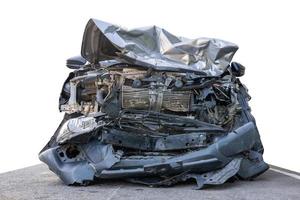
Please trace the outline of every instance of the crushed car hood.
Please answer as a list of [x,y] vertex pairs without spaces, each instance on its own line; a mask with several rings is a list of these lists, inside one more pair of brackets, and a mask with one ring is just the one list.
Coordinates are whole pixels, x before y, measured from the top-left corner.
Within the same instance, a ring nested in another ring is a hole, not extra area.
[[189,39],[176,36],[161,28],[154,26],[134,29],[130,30],[102,21],[94,19],[90,19],[85,29],[83,39],[81,53],[84,58],[91,63],[96,63],[100,61],[111,59],[116,59],[122,62],[141,65],[156,69],[181,70],[200,71],[210,75],[216,76],[223,73],[237,50],[238,46],[232,43],[222,40],[210,38],[205,38]]

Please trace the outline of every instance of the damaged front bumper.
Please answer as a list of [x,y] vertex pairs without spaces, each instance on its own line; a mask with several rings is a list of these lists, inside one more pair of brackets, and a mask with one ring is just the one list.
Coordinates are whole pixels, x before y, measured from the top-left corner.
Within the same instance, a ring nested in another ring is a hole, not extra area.
[[251,121],[241,127],[229,133],[225,136],[206,148],[185,153],[180,155],[170,156],[157,155],[145,156],[122,156],[123,152],[119,150],[115,152],[111,144],[103,143],[98,140],[92,140],[85,144],[76,146],[78,154],[74,160],[70,159],[72,153],[71,149],[68,156],[68,150],[60,146],[56,146],[48,149],[40,153],[39,158],[48,165],[50,169],[54,172],[67,184],[87,184],[98,179],[104,179],[123,178],[133,182],[141,183],[153,186],[168,186],[189,179],[195,179],[199,189],[206,185],[215,185],[222,184],[229,179],[233,177],[247,180],[255,177],[262,173],[268,169],[268,165],[263,161],[261,153],[252,150],[255,146],[255,142],[259,136],[255,126]]

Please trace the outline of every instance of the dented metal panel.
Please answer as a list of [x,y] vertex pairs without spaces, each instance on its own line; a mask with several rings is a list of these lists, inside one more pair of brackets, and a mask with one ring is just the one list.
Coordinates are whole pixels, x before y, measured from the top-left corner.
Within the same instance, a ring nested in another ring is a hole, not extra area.
[[84,33],[81,54],[86,60],[92,63],[96,63],[102,60],[115,59],[132,63],[149,66],[158,69],[180,70],[178,69],[204,72],[209,75],[219,75],[224,72],[238,48],[238,46],[229,42],[212,38],[204,38],[190,39],[178,37],[159,27],[155,26],[139,28],[130,30],[102,21],[91,18],[87,25]]

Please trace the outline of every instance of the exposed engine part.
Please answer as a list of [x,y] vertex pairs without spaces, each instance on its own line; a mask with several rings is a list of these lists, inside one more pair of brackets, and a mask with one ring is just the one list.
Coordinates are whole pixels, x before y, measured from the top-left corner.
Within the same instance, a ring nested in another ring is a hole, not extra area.
[[147,110],[158,111],[167,110],[177,112],[190,112],[191,96],[191,91],[173,91],[170,89],[165,88],[165,86],[158,85],[152,84],[150,88],[133,88],[129,86],[122,86],[122,108],[127,109],[143,109]]

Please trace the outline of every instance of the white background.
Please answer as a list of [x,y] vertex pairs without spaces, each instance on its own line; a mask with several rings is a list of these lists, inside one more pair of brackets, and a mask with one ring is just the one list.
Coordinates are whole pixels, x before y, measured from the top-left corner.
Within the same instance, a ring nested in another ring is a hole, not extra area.
[[220,38],[238,44],[240,48],[233,59],[246,66],[246,74],[242,79],[249,89],[252,96],[251,106],[259,128],[265,149],[264,159],[269,163],[300,172],[300,161],[299,157],[300,141],[299,121],[300,107],[300,72],[299,68],[300,40],[300,6],[294,1],[229,1],[172,0],[130,1],[86,1],[79,3],[72,1],[1,1],[0,6],[0,107],[0,172],[7,171],[39,163],[38,153],[50,138],[54,132],[63,116],[58,110],[58,99],[61,87],[70,70],[65,67],[65,60],[69,57],[80,54],[81,41],[84,28],[88,19],[92,17],[131,28],[142,26],[157,25],[165,28],[174,34],[192,38],[203,36]]

